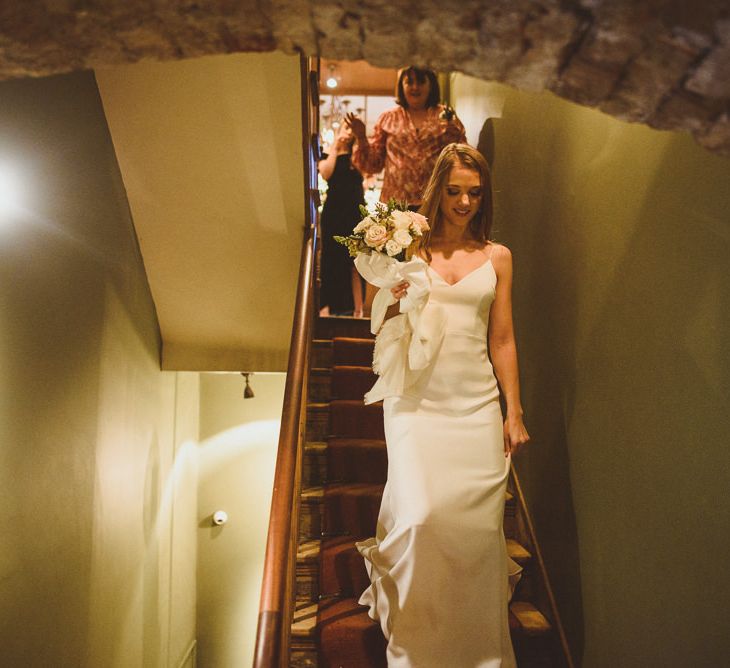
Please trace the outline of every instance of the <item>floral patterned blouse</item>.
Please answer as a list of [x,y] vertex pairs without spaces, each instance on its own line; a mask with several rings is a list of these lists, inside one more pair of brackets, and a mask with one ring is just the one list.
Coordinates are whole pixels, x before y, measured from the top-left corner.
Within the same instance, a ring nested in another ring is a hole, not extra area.
[[[441,151],[449,142],[444,135],[445,123],[438,118],[444,106],[439,105],[428,109],[428,114],[423,124],[417,130],[405,109],[399,106],[382,113],[375,126],[373,137],[366,143],[354,142],[352,162],[362,173],[375,174],[385,169],[381,200],[386,202],[391,198],[413,205],[420,204],[425,189],[437,158]],[[462,131],[458,142],[466,143],[464,127],[455,115],[451,121]]]

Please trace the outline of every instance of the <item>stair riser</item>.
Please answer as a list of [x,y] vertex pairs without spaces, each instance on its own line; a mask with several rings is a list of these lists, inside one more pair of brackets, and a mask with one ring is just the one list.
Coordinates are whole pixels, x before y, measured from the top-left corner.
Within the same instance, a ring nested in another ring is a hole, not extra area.
[[514,595],[513,600],[518,601],[522,601],[533,602],[537,593],[535,583],[535,577],[530,565],[524,568],[521,578]]
[[334,367],[331,379],[330,388],[332,399],[344,399],[363,400],[364,395],[371,389],[377,380],[377,376],[369,370],[353,372],[343,372],[339,367]]
[[330,428],[330,411],[328,405],[310,405],[307,410],[306,441],[312,442],[315,441],[324,441],[329,434]]
[[517,532],[516,521],[514,517],[509,515],[505,512],[504,521],[504,534],[506,538],[517,539]]
[[378,439],[385,440],[384,432],[382,406],[378,405],[359,405],[355,406],[351,405],[343,406],[335,402],[331,404],[330,423],[330,434],[337,437],[348,438]]
[[332,368],[333,352],[332,340],[315,340],[312,345],[310,355],[310,368]]
[[354,346],[347,344],[343,344],[338,340],[333,341],[332,366],[358,366],[368,368],[372,368],[374,347],[370,346]]
[[[313,640],[309,645],[309,647],[294,646],[293,643],[290,652],[290,668],[318,668],[318,654]],[[299,642],[297,645],[301,645]]]
[[333,317],[329,318],[317,318],[315,326],[315,337],[319,339],[330,339],[338,337],[372,338],[370,331],[370,319],[357,318],[344,318]]
[[300,507],[299,538],[299,542],[320,538],[323,530],[322,519],[322,506],[321,499],[304,501],[303,499]]
[[358,537],[374,536],[379,505],[379,500],[358,501],[358,513],[355,517],[339,512],[331,514],[326,523],[323,520],[323,507],[320,502],[302,502],[300,513],[299,532],[299,540],[302,541],[320,538],[323,532],[329,535],[341,535],[345,533]]
[[300,602],[304,601],[313,602],[317,600],[320,594],[319,579],[319,565],[316,563],[297,564],[296,577],[296,600]]
[[331,398],[332,375],[330,369],[321,369],[317,368],[310,371],[308,387],[308,401],[315,403],[322,403],[329,402]]
[[327,469],[332,480],[344,482],[357,482],[385,484],[387,475],[387,453],[385,447],[376,448],[339,447],[328,450],[327,457]]
[[326,451],[310,452],[305,451],[303,460],[302,475],[302,488],[316,487],[322,485],[327,479],[327,456]]
[[330,496],[325,501],[327,509],[324,513],[324,520],[325,532],[330,535],[340,535],[346,533],[356,538],[363,538],[375,535],[378,514],[381,500],[379,496],[350,497],[344,496]]
[[325,552],[321,558],[321,577],[318,583],[322,595],[326,596],[338,593],[350,597],[358,597],[370,584],[368,578],[363,557],[359,553],[353,544],[346,549]]
[[556,668],[557,664],[552,657],[556,655],[554,645],[555,644],[554,633],[551,633],[543,637],[531,637],[524,634],[513,635],[513,644],[517,661],[520,668]]

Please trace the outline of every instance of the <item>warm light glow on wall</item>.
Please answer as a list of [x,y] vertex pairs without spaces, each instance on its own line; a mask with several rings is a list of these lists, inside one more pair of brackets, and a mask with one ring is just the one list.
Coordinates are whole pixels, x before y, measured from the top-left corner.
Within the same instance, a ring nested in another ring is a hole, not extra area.
[[21,198],[21,182],[17,172],[5,164],[0,163],[0,223],[19,211]]

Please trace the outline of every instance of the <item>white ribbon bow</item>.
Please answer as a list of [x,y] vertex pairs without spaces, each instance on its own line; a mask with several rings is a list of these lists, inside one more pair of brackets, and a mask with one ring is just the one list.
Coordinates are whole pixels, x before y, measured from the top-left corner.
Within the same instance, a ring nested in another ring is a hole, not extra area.
[[[359,254],[355,259],[355,265],[359,273],[370,283],[380,288],[374,299],[371,312],[371,332],[376,335],[373,369],[380,377],[374,386],[365,396],[365,403],[370,404],[389,396],[398,396],[417,379],[417,372],[428,366],[443,338],[444,324],[444,313],[440,306],[428,303],[431,287],[426,262],[417,256],[403,263],[381,253]],[[398,302],[389,289],[406,280],[409,284],[406,294],[400,301],[400,311],[405,317],[393,318],[383,325],[388,306]]]

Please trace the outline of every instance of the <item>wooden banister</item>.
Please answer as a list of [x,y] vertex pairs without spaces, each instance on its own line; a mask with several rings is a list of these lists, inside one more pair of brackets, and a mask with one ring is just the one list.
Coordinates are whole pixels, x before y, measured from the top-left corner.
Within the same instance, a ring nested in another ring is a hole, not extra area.
[[303,433],[306,422],[306,387],[309,353],[314,316],[314,261],[316,242],[317,191],[316,158],[312,138],[317,131],[319,110],[313,85],[317,80],[317,60],[300,56],[301,70],[302,140],[304,162],[304,176],[305,222],[282,414],[268,532],[253,667],[258,668],[280,668],[287,665],[296,559],[298,508]]

